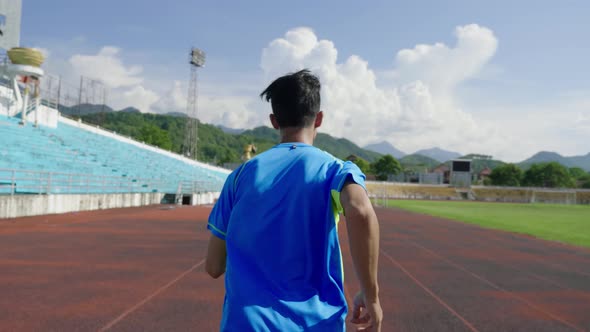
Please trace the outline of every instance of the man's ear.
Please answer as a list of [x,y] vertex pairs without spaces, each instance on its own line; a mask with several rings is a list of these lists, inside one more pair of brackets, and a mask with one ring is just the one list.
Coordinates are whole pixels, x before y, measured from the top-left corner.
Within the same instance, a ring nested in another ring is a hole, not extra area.
[[275,115],[271,113],[269,116],[271,123],[274,129],[280,129],[280,127],[277,120]]
[[314,128],[317,128],[321,126],[323,119],[323,112],[321,111],[317,113],[316,116],[314,123]]

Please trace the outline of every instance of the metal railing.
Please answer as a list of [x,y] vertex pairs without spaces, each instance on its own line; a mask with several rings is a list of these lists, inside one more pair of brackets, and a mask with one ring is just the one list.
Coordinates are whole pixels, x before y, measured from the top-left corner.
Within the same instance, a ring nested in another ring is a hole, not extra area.
[[[88,174],[80,174],[29,170],[5,169],[0,169],[0,194],[8,195],[27,194],[68,194],[121,193],[139,193],[156,192],[176,194],[179,186],[177,182],[154,179],[114,176],[107,176]],[[208,181],[181,181],[184,193],[197,193],[209,191],[217,191],[215,183]]]
[[220,191],[220,188],[216,187],[213,181],[194,181],[184,180],[179,182],[179,185],[177,190],[177,194],[190,194],[207,192],[216,191]]

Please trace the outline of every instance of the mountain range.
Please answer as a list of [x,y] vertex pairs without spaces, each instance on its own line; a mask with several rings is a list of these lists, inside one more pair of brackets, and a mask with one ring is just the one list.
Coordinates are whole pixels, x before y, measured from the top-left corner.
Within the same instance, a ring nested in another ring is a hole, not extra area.
[[[324,133],[318,133],[314,145],[340,158],[345,158],[350,155],[355,155],[371,162],[384,154],[390,154],[400,161],[403,165],[418,168],[432,168],[438,164],[459,158],[469,158],[474,155],[463,156],[456,152],[446,150],[436,147],[421,150],[408,154],[396,148],[387,141],[368,145],[362,148],[350,140],[342,138],[336,138]],[[131,107],[116,111],[105,105],[82,104],[69,107],[58,105],[61,113],[72,116],[82,116],[100,125],[109,124],[111,127],[123,118],[113,115],[120,114],[134,114],[142,118],[146,121],[155,121],[155,116],[165,122],[177,119],[176,128],[183,128],[182,119],[187,117],[185,113],[173,112],[165,114],[142,114],[138,109]],[[220,131],[213,135],[215,139],[208,143],[211,150],[222,139],[232,141],[232,135],[240,138],[226,147],[237,146],[248,140],[254,140],[263,147],[262,151],[277,143],[279,138],[277,131],[269,127],[260,127],[248,130],[228,128],[229,127],[205,125],[212,127],[208,130],[213,134],[213,127]],[[555,152],[541,151],[516,165],[526,170],[533,163],[557,161],[567,167],[578,167],[590,172],[590,153],[585,155],[565,157]],[[492,168],[504,162],[497,160],[483,160],[476,163],[482,167]],[[99,115],[101,114],[112,114],[109,118]],[[133,130],[130,126],[129,133],[133,137]],[[181,138],[177,138],[172,141],[181,141]],[[231,152],[239,155],[240,151]],[[170,120],[162,120],[169,117]],[[227,134],[227,138],[221,137]],[[476,157],[474,161],[480,160]],[[127,125],[132,126],[133,122]],[[154,122],[158,126],[160,123]]]
[[[71,106],[67,106],[60,104],[58,107],[59,113],[70,116],[81,116],[102,113],[122,112],[125,113],[142,113],[140,110],[134,107],[127,107],[123,109],[117,111],[106,105],[86,104],[82,104]],[[167,115],[177,117],[188,117],[186,113],[178,112],[169,112],[163,115]]]
[[399,159],[407,155],[408,154],[394,147],[393,145],[386,141],[381,141],[383,142],[366,145],[364,148],[365,149],[377,152],[381,154],[387,154],[391,155],[397,159]]
[[[61,105],[61,103],[58,107],[59,112],[65,115],[72,116],[81,116],[99,113],[105,113],[116,112],[112,108],[106,105],[84,104],[69,106]],[[125,109],[120,111],[124,111],[130,108]]]
[[440,148],[436,147],[433,148],[420,150],[415,152],[414,154],[426,156],[431,158],[440,162],[444,162],[450,160],[456,159],[462,156],[460,153],[444,150]]
[[[314,146],[326,151],[333,155],[343,159],[351,155],[357,156],[369,161],[373,161],[380,157],[379,153],[361,148],[349,140],[342,138],[336,138],[324,133],[318,133],[314,142]],[[278,131],[272,128],[263,126],[248,130],[238,133],[242,136],[251,136],[258,139],[262,139],[273,142],[278,142],[280,138]]]
[[[443,162],[461,157],[460,153],[444,150],[435,146],[434,148],[420,150],[415,152],[409,155],[419,155],[431,158],[441,163]],[[397,159],[401,159],[409,154],[406,153],[398,149],[388,142],[382,141],[383,142],[372,144],[367,145],[363,148],[365,149],[377,152],[381,154],[389,154]]]
[[[477,154],[462,155],[459,153],[442,149],[437,147],[417,151],[411,154],[408,154],[396,148],[388,142],[384,141],[383,142],[367,145],[363,148],[383,154],[390,154],[400,161],[404,166],[408,165],[414,168],[418,168],[431,165],[435,162],[441,163],[456,159],[470,159],[474,160],[473,167],[478,170],[488,167],[492,169],[505,162],[498,160],[477,158]],[[533,163],[552,162],[557,162],[569,168],[574,167],[578,167],[590,172],[590,153],[585,155],[565,157],[555,152],[541,151],[527,159],[516,164],[521,168],[527,170]]]
[[225,133],[237,135],[235,134],[240,134],[243,132],[247,130],[243,129],[237,129],[231,128],[221,125],[217,125],[217,127],[223,131]]
[[440,162],[430,157],[418,154],[410,154],[412,155],[407,155],[399,159],[400,164],[407,170],[411,170],[414,172],[419,173],[426,172],[440,164]]
[[567,167],[579,167],[587,171],[590,171],[590,153],[582,156],[575,156],[565,157],[555,152],[542,151],[537,153],[531,157],[517,164],[524,169],[528,169],[533,163],[550,162],[555,161]]

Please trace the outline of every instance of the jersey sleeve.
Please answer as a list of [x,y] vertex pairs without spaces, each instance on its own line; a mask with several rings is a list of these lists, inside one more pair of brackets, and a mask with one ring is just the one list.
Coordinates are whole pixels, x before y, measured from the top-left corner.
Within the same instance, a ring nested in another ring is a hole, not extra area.
[[331,189],[332,202],[335,212],[339,213],[343,213],[343,208],[340,202],[340,193],[345,183],[349,180],[361,186],[366,190],[365,180],[366,178],[365,176],[357,165],[350,161],[345,161],[347,162],[342,163],[340,168],[336,174],[332,182]]
[[230,217],[234,202],[234,186],[235,172],[229,175],[225,182],[219,197],[209,216],[207,228],[212,234],[223,240],[225,240]]

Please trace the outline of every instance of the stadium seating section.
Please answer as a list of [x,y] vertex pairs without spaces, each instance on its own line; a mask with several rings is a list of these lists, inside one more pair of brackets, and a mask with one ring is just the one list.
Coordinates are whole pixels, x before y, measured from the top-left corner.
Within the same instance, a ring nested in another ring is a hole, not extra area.
[[476,188],[471,188],[476,200],[482,201],[495,202],[506,202],[523,203],[527,203],[531,201],[531,193],[529,189],[513,188],[482,187]]
[[103,193],[148,192],[178,193],[179,184],[196,189],[192,192],[220,191],[228,172],[222,170],[198,166],[188,160],[184,161],[106,136],[95,133],[60,122],[58,128],[35,127],[30,124],[23,126],[19,125],[19,119],[0,116],[0,194],[8,194],[12,192],[19,194],[30,193]]
[[419,199],[450,200],[456,200],[461,199],[460,194],[453,187],[445,186],[419,185],[391,184],[392,183],[367,183],[367,188],[370,194],[376,197],[398,198]]
[[577,204],[590,204],[590,191],[578,191],[576,194]]
[[453,200],[470,200],[490,202],[533,203],[574,204],[590,204],[590,190],[574,189],[567,189],[529,188],[499,187],[474,186],[470,189],[462,190],[447,186],[426,185],[395,183],[373,182],[367,182],[367,188],[371,197],[376,199],[387,198],[410,199]]

